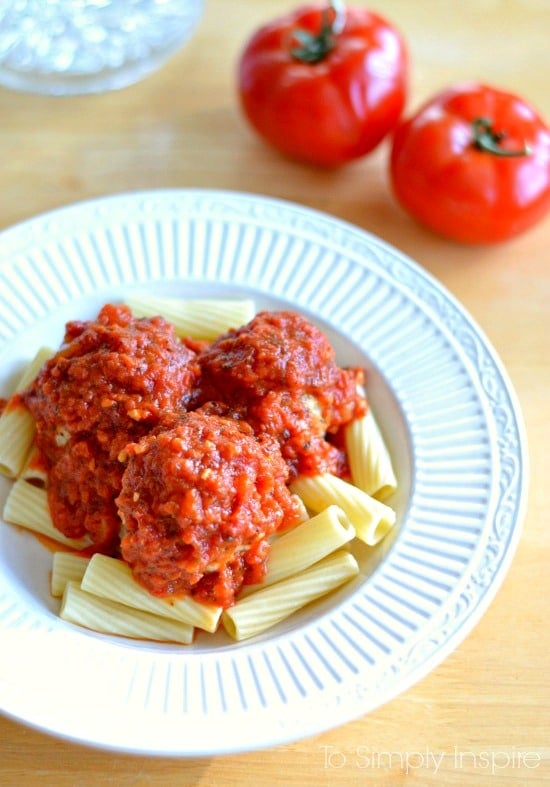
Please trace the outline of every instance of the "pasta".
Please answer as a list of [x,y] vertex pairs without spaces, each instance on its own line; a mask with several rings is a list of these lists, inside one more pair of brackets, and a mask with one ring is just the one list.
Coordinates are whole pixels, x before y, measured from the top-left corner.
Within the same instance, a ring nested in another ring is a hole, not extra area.
[[344,550],[338,550],[301,573],[264,588],[236,603],[233,607],[225,610],[222,616],[222,623],[227,633],[235,640],[247,639],[258,634],[286,618],[305,605],[327,594],[358,574],[359,568],[356,560],[352,554]]
[[82,589],[90,593],[107,598],[133,608],[174,619],[211,632],[216,630],[222,611],[220,607],[196,601],[188,596],[173,599],[155,597],[135,581],[128,565],[118,559],[97,554],[92,557],[81,582]]
[[89,558],[69,552],[61,551],[54,553],[52,564],[51,581],[51,592],[52,596],[62,598],[67,583],[71,581],[79,584],[83,577],[89,562]]
[[112,600],[95,596],[82,590],[78,583],[69,581],[66,586],[60,610],[60,618],[98,632],[126,636],[132,638],[171,641],[184,644],[191,644],[193,637],[193,627],[183,622],[158,616],[139,610],[129,608]]
[[274,540],[271,545],[267,572],[261,583],[263,588],[302,571],[350,541],[355,537],[355,529],[342,510],[333,505]]
[[230,329],[248,322],[253,316],[255,312],[254,301],[247,299],[217,299],[187,300],[147,296],[134,296],[124,300],[135,316],[144,317],[150,317],[160,315],[175,326],[176,334],[181,337],[188,337],[199,340],[211,340]]
[[35,483],[39,485],[45,485],[47,481],[47,472],[43,463],[40,459],[40,453],[36,445],[34,443],[29,451],[19,477],[24,480]]
[[333,504],[341,507],[354,526],[358,538],[371,546],[377,544],[389,531],[395,523],[396,515],[393,509],[372,497],[356,487],[336,476],[327,473],[309,477],[301,476],[294,480],[291,486],[292,490],[301,497],[307,507],[315,512],[319,512]]
[[370,408],[366,415],[349,423],[345,428],[345,441],[347,453],[353,484],[368,494],[383,501],[397,489],[397,482],[391,459],[377,423]]
[[54,527],[49,510],[46,491],[19,478],[13,485],[6,500],[3,512],[3,517],[6,522],[18,525],[33,531],[54,541],[77,550],[83,550],[90,542],[87,538],[73,539],[66,536]]
[[[35,426],[33,417],[25,407],[17,403],[13,403],[13,397],[8,402],[6,407],[0,416],[0,473],[11,478],[16,478],[20,476],[24,466],[34,438]],[[20,393],[36,376],[44,361],[52,355],[52,351],[46,348],[41,348],[29,364],[19,379],[14,394]]]

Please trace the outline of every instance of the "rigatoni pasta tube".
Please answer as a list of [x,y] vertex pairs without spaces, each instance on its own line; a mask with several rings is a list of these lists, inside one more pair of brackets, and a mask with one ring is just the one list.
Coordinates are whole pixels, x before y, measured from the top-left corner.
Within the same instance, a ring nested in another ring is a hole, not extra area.
[[267,572],[260,586],[270,585],[295,574],[312,565],[350,541],[355,537],[355,529],[342,510],[336,506],[330,506],[325,510],[277,538],[272,544],[267,561]]
[[[28,454],[34,439],[36,429],[34,418],[24,405],[19,402],[13,401],[13,397],[8,402],[0,417],[0,473],[11,478],[19,477],[23,469]],[[14,394],[20,393],[33,381],[43,364],[54,352],[48,348],[41,348],[28,365],[18,381]]]
[[371,409],[361,418],[353,420],[346,426],[344,431],[346,448],[353,484],[368,494],[382,500],[386,499],[397,487],[397,482],[390,455]]
[[12,405],[8,403],[0,418],[0,473],[10,478],[15,478],[19,477],[23,469],[29,451],[33,442],[35,433],[35,422],[31,413],[21,404]]
[[69,552],[55,552],[53,558],[50,584],[52,596],[57,597],[62,597],[67,583],[71,581],[80,583],[89,562],[89,558]]
[[359,568],[356,560],[350,552],[343,550],[338,550],[301,573],[259,590],[224,611],[222,618],[223,627],[234,640],[242,640],[260,633],[283,620],[305,605],[329,593],[359,573]]
[[355,528],[357,538],[369,545],[376,545],[395,524],[396,514],[392,509],[351,484],[332,474],[327,473],[313,476],[299,476],[291,483],[291,490],[300,496],[308,508],[318,513],[330,505],[337,505],[343,510]]
[[151,317],[159,315],[163,317],[174,325],[176,334],[181,337],[189,337],[195,339],[213,340],[231,328],[236,328],[250,321],[255,313],[254,301],[247,299],[198,299],[190,300],[149,296],[135,296],[126,299],[125,303],[136,317]]
[[38,483],[45,486],[47,482],[47,471],[38,448],[34,442],[29,451],[25,461],[24,466],[20,474],[20,478],[30,482]]
[[194,631],[192,626],[183,622],[158,616],[122,605],[111,600],[92,595],[82,590],[78,583],[69,581],[66,586],[60,610],[60,618],[97,632],[121,635],[133,638],[156,640],[165,642],[169,641],[186,644],[191,643]]
[[107,598],[133,608],[185,622],[210,632],[214,632],[218,625],[222,610],[219,606],[198,602],[189,597],[160,598],[152,595],[133,578],[130,567],[121,560],[96,553],[91,559],[81,583],[82,589],[93,594]]
[[89,538],[74,539],[66,536],[53,525],[49,509],[46,491],[19,478],[13,485],[6,500],[3,512],[4,521],[26,528],[66,546],[70,547],[76,550],[81,550],[90,544]]

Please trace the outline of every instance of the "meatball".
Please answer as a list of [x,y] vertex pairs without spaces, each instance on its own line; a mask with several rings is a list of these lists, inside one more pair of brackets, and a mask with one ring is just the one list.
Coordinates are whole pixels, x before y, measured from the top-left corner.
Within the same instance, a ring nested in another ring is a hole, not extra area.
[[234,416],[250,422],[256,432],[270,434],[276,438],[292,473],[336,472],[341,475],[345,470],[345,455],[324,438],[328,435],[335,434],[341,427],[366,411],[365,399],[358,394],[358,387],[364,380],[360,369],[342,369],[336,363],[334,351],[325,335],[305,317],[289,311],[260,313],[246,325],[230,331],[213,342],[199,357],[205,399],[217,399],[233,409]]
[[65,346],[48,361],[23,399],[37,421],[39,445],[47,457],[56,456],[71,438],[93,434],[114,457],[128,440],[143,433],[142,423],[149,429],[161,421],[185,410],[198,374],[195,353],[178,340],[172,326],[161,318],[135,319],[126,306],[105,305],[101,310],[96,321],[67,323]]
[[275,441],[268,436],[256,438],[248,425],[231,419],[197,410],[186,414],[174,428],[144,437],[139,442],[128,445],[121,457],[126,463],[117,504],[124,528],[121,544],[121,556],[131,567],[135,578],[155,595],[186,594],[227,607],[232,603],[242,584],[260,581],[265,572],[265,562],[269,549],[267,538],[273,533],[300,520],[300,507],[287,488],[288,471]]

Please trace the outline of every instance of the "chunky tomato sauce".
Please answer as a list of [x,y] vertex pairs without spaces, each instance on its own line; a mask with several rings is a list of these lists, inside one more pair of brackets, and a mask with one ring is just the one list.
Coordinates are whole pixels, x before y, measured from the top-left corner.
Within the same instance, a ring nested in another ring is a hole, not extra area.
[[121,544],[122,557],[133,567],[135,576],[155,594],[190,592],[197,597],[216,601],[224,606],[232,604],[235,588],[246,582],[258,582],[263,577],[268,549],[266,538],[284,526],[299,521],[300,509],[287,487],[288,470],[273,438],[265,436],[257,440],[248,424],[199,411],[185,414],[174,429],[145,437],[124,449],[126,464],[122,480],[122,490],[117,502],[124,528]]
[[342,369],[337,366],[334,351],[324,334],[304,317],[291,312],[262,312],[246,325],[219,338],[199,356],[205,397],[225,402],[238,417],[250,423],[257,434],[267,433],[275,437],[293,475],[329,472],[344,475],[346,466],[345,454],[330,442],[330,435],[336,433],[342,425],[364,414],[366,407],[365,400],[357,395],[357,386],[364,382],[362,370],[356,369]]
[[364,377],[359,369],[339,369],[327,338],[305,318],[291,312],[261,312],[248,325],[228,332],[210,344],[177,339],[173,327],[161,318],[135,319],[127,307],[107,304],[94,321],[67,323],[63,347],[44,367],[21,399],[34,415],[37,425],[37,443],[48,473],[48,499],[55,527],[74,538],[88,534],[95,550],[120,556],[129,564],[136,579],[155,595],[186,594],[227,607],[231,605],[243,584],[260,582],[265,573],[270,535],[297,522],[301,511],[287,485],[294,475],[323,472],[346,473],[346,458],[339,439],[341,427],[366,411],[366,401],[356,392]]

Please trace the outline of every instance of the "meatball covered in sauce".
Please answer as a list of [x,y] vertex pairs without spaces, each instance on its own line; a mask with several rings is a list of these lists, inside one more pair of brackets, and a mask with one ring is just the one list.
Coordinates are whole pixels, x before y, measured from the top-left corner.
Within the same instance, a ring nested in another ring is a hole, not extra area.
[[41,449],[53,457],[73,437],[94,433],[99,442],[105,444],[113,457],[127,440],[126,435],[140,432],[139,424],[150,427],[185,409],[198,374],[195,354],[176,337],[173,326],[161,318],[134,318],[126,306],[105,305],[95,321],[76,321],[67,323],[64,346],[45,365],[25,397],[25,402],[33,414],[37,423]]
[[366,401],[356,391],[364,379],[360,369],[342,369],[336,363],[334,351],[326,336],[306,318],[292,311],[260,313],[246,325],[222,335],[199,355],[205,397],[219,400],[232,408],[235,414],[252,425],[256,433],[267,433],[276,437],[292,473],[335,472],[342,475],[346,456],[325,439],[326,434],[335,434],[343,425],[366,412]]
[[276,441],[268,436],[256,438],[248,425],[235,420],[197,410],[186,414],[174,428],[149,435],[128,446],[121,457],[126,463],[117,503],[124,529],[121,545],[122,558],[131,566],[135,578],[154,595],[186,594],[227,607],[233,603],[235,595],[244,583],[259,582],[263,576],[269,548],[267,538],[275,532],[299,521],[301,508],[287,488],[288,469],[282,458]]

